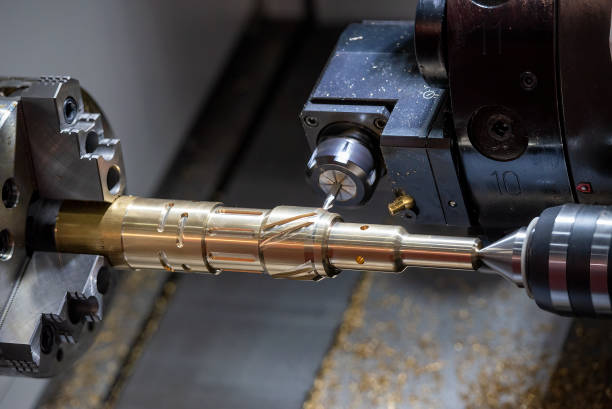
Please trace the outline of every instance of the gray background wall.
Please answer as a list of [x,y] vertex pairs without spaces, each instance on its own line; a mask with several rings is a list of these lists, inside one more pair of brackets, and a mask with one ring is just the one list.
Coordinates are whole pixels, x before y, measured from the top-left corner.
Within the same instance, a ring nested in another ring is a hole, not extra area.
[[[236,0],[222,1],[174,0],[96,1],[58,0],[52,2],[37,0],[22,0],[18,2],[2,2],[0,34],[4,40],[1,45],[0,75],[38,76],[42,74],[68,74],[79,79],[82,85],[93,94],[103,108],[117,135],[122,139],[130,192],[134,194],[149,194],[166,170],[202,102],[206,97],[243,26],[258,5],[270,16],[281,18],[298,17],[303,11],[303,0]],[[315,0],[317,17],[323,22],[359,20],[365,18],[410,18],[414,11],[414,0]]]
[[[0,75],[37,76],[44,74],[64,74],[76,77],[102,106],[118,137],[122,139],[130,192],[134,194],[150,194],[165,173],[201,105],[205,100],[249,17],[258,7],[269,16],[279,18],[296,18],[303,12],[303,0],[172,0],[117,0],[95,1],[61,0],[50,1],[38,0],[2,1],[0,5],[2,20],[0,27]],[[366,18],[397,19],[413,17],[415,0],[315,0],[317,16],[323,23],[360,20]],[[0,407],[15,409],[32,407],[44,385],[44,381],[15,378],[0,378]]]
[[209,1],[187,0],[85,1],[70,0],[48,1],[25,0],[2,5],[0,31],[2,37],[0,73],[8,75],[37,76],[44,74],[68,74],[79,79],[82,85],[91,92],[103,108],[117,135],[122,139],[130,192],[137,194],[149,194],[166,170],[193,118],[207,94],[244,23],[254,6],[253,0]]

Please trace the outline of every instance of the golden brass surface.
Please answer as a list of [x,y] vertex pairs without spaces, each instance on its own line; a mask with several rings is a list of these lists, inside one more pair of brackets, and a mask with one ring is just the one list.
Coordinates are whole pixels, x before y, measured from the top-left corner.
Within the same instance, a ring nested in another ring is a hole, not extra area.
[[101,202],[87,202],[67,201],[63,203],[56,224],[55,233],[56,247],[59,252],[90,254],[98,254],[106,256],[113,265],[119,267],[126,267],[121,239],[122,224],[127,208],[135,198],[130,196],[123,196],[115,200],[112,204]]
[[319,208],[280,206],[273,209],[247,209],[226,207],[219,203],[151,199],[125,196],[111,204],[84,202],[64,202],[57,219],[55,235],[57,251],[105,255],[114,266],[135,269],[163,269],[171,271],[218,273],[222,271],[242,271],[267,274],[274,277],[304,280],[316,280],[335,275],[344,269],[390,272],[401,272],[408,266],[474,270],[478,267],[479,239],[454,237],[408,234],[404,228],[397,226],[344,223],[338,215]]
[[388,204],[388,209],[391,216],[396,215],[402,211],[406,210],[410,210],[414,205],[414,199],[410,196],[406,194],[401,194],[403,195],[398,196],[395,200]]

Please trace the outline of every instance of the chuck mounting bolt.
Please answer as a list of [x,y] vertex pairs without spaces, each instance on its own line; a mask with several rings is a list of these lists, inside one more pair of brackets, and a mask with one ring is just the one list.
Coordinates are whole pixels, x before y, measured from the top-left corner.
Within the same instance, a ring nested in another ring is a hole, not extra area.
[[68,316],[70,320],[74,325],[84,320],[88,317],[91,317],[98,312],[99,308],[98,300],[94,297],[85,297],[84,295],[77,293],[69,293],[67,299]]

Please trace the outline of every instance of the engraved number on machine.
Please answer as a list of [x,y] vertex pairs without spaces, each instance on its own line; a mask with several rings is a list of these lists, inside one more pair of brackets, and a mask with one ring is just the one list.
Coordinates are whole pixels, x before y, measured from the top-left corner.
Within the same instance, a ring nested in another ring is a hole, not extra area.
[[520,179],[516,173],[512,171],[506,171],[500,174],[497,170],[491,173],[491,174],[496,180],[498,190],[500,195],[509,195],[516,196],[520,195],[522,191],[520,183]]

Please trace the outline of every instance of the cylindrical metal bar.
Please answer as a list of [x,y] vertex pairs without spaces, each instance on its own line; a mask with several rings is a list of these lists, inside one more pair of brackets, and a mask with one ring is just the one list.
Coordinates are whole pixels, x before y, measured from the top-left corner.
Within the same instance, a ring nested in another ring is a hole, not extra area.
[[239,209],[219,208],[209,221],[204,239],[207,256],[212,268],[216,270],[238,270],[257,273],[264,272],[264,266],[259,255],[259,232],[269,211],[257,209]]
[[464,269],[469,270],[478,268],[479,264],[478,250],[480,249],[481,243],[479,239],[431,235],[417,235],[405,234],[402,240],[401,257],[405,266],[418,266],[434,268],[457,269]]
[[198,272],[243,271],[262,273],[281,278],[312,280],[333,276],[343,269],[400,272],[407,266],[465,269],[477,269],[480,244],[479,239],[408,234],[402,227],[395,226],[343,223],[338,215],[319,208],[279,206],[271,210],[232,208],[215,203],[120,197],[112,204],[80,202],[65,202],[60,209],[55,228],[55,243],[58,251],[98,254],[106,255],[113,266],[128,268],[166,269],[172,271]]
[[[281,206],[270,210],[226,207],[219,203],[176,201],[121,196],[114,203],[64,202],[56,219],[55,230],[55,246],[58,251],[105,255],[113,266],[127,268],[166,269],[172,271],[198,272],[245,271],[265,274],[279,278],[314,280],[334,276],[344,269],[389,272],[400,272],[410,266],[452,269],[476,270],[481,262],[519,286],[524,286],[542,309],[566,315],[611,316],[612,286],[609,282],[612,253],[612,212],[609,207],[571,204],[548,209],[524,228],[481,250],[480,239],[410,234],[399,226],[344,223],[338,215],[319,208]],[[50,218],[47,211],[43,221],[48,225]]]
[[338,223],[331,228],[328,243],[328,252],[330,263],[340,269],[348,269],[359,270],[364,269],[375,271],[400,272],[404,267],[400,253],[404,229],[398,226],[364,225],[349,223]]
[[56,249],[61,252],[84,254],[98,254],[106,256],[111,264],[118,267],[126,267],[123,252],[123,247],[121,237],[122,224],[127,208],[135,198],[126,196],[117,199],[111,204],[103,202],[87,202],[67,201],[63,203],[58,214],[55,229],[55,241]]
[[477,254],[481,242],[477,239],[445,236],[417,235],[409,234],[401,226],[375,225],[370,225],[350,223],[336,223],[331,229],[328,241],[328,255],[331,264],[340,269],[366,270],[373,271],[401,272],[406,266],[416,266],[438,268],[461,269],[471,270],[477,268]]

